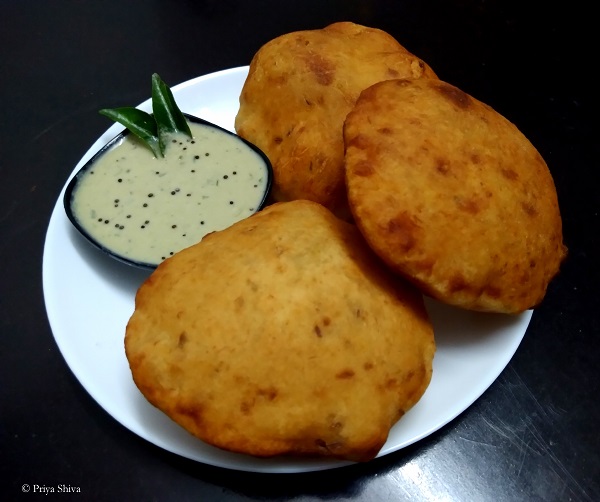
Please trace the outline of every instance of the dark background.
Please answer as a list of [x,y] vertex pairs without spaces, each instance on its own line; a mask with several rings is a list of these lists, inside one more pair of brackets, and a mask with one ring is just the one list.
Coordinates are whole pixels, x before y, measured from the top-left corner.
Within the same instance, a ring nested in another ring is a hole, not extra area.
[[[32,500],[40,494],[21,494],[22,483],[56,486],[60,483],[80,486],[82,494],[61,496],[90,500],[444,500],[477,501],[550,500],[600,500],[599,381],[599,239],[597,62],[597,28],[590,4],[577,1],[558,3],[506,0],[320,1],[162,0],[82,1],[0,0],[0,267],[0,500]],[[221,69],[246,65],[261,44],[288,31],[318,28],[344,19],[386,30],[433,67],[438,76],[487,103],[510,119],[527,135],[546,160],[557,184],[569,257],[536,312],[520,348],[502,375],[473,406],[437,433],[408,448],[369,463],[331,471],[292,475],[267,475],[236,472],[195,463],[163,451],[126,430],[98,406],[74,378],[56,346],[46,318],[41,283],[41,262],[46,227],[60,190],[80,158],[109,125],[97,112],[99,108],[139,103],[149,97],[149,76],[156,71],[171,85]]]

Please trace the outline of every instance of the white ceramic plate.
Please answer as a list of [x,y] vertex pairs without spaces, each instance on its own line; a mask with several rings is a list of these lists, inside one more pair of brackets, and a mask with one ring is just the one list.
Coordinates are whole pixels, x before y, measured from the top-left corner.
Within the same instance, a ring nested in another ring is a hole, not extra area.
[[[120,264],[90,246],[69,223],[62,205],[64,186],[51,217],[46,238],[43,261],[43,284],[47,313],[58,346],[70,368],[86,390],[113,417],[136,434],[169,451],[203,463],[240,470],[262,472],[299,472],[328,469],[343,466],[349,462],[287,458],[261,459],[222,451],[195,439],[146,401],[133,383],[123,345],[125,325],[133,311],[135,291],[149,273]],[[495,315],[467,312],[427,300],[436,335],[437,347],[431,384],[419,403],[394,426],[379,456],[391,453],[422,439],[449,422],[473,403],[492,383],[508,363],[521,341],[532,315],[531,311],[515,316]],[[200,77],[173,87],[173,94],[182,110],[232,130],[240,92],[249,68],[241,67]],[[92,146],[75,168],[71,176],[100,148],[122,129],[116,123]],[[150,100],[139,106],[150,112]]]

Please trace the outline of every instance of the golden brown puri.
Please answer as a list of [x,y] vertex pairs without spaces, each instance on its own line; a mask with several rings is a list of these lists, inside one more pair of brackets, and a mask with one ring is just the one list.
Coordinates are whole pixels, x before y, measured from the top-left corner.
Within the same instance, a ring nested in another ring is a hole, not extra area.
[[375,457],[386,440],[390,427],[419,400],[430,382],[434,352],[433,332],[420,294],[411,284],[389,273],[365,243],[355,226],[338,219],[322,206],[306,200],[275,204],[227,229],[213,234],[162,263],[137,292],[135,310],[127,326],[125,346],[134,381],[149,401],[198,438],[223,449],[259,456],[286,454],[324,456],[362,461]]
[[274,170],[273,196],[278,201],[306,199],[321,203],[343,218],[350,218],[344,185],[343,162],[344,151],[342,133],[343,121],[363,89],[379,81],[394,78],[436,77],[430,67],[403,47],[391,36],[383,31],[347,22],[339,22],[321,29],[289,33],[272,40],[259,49],[251,62],[248,75],[240,95],[240,106],[235,122],[236,132],[261,148],[271,160]]
[[517,128],[493,109],[455,87],[441,81],[420,79],[381,82],[364,91],[345,122],[346,174],[349,201],[356,223],[372,248],[390,267],[413,281],[428,294],[444,302],[468,309],[514,313],[536,306],[544,296],[549,282],[557,272],[566,252],[556,191],[551,174],[540,154]]

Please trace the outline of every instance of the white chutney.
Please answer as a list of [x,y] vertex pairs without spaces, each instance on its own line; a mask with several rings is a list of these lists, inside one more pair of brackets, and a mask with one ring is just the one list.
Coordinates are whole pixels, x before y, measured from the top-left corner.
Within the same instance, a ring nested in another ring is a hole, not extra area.
[[198,242],[208,233],[223,229],[255,213],[263,202],[268,185],[268,168],[262,157],[248,145],[235,136],[217,128],[189,121],[193,138],[180,134],[174,135],[166,147],[164,159],[154,157],[151,150],[130,133],[112,148],[100,156],[81,175],[72,194],[71,209],[78,223],[97,243],[117,255],[136,262],[155,265],[177,252]]

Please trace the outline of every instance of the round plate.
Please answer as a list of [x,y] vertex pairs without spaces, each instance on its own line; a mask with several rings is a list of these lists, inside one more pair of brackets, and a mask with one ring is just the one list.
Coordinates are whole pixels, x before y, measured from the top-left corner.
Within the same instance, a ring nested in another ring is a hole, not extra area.
[[[283,458],[262,459],[228,452],[212,447],[193,437],[146,401],[133,382],[124,350],[125,326],[134,309],[134,297],[138,287],[150,273],[120,264],[91,246],[72,226],[65,214],[62,202],[67,180],[53,210],[46,236],[43,260],[43,286],[47,313],[57,345],[75,376],[100,406],[128,429],[156,445],[181,456],[211,465],[246,471],[287,473],[330,469],[350,464],[342,461]],[[431,383],[421,400],[393,428],[379,456],[391,453],[422,439],[449,422],[473,403],[492,383],[508,363],[522,340],[532,315],[531,310],[515,316],[469,312],[428,300],[427,305],[434,327],[437,347]],[[186,112],[232,130],[239,103],[238,98],[249,68],[240,67],[196,78],[172,88],[179,107]],[[88,159],[123,128],[116,123],[98,139],[73,170],[71,178]],[[139,106],[150,112],[150,99]]]

